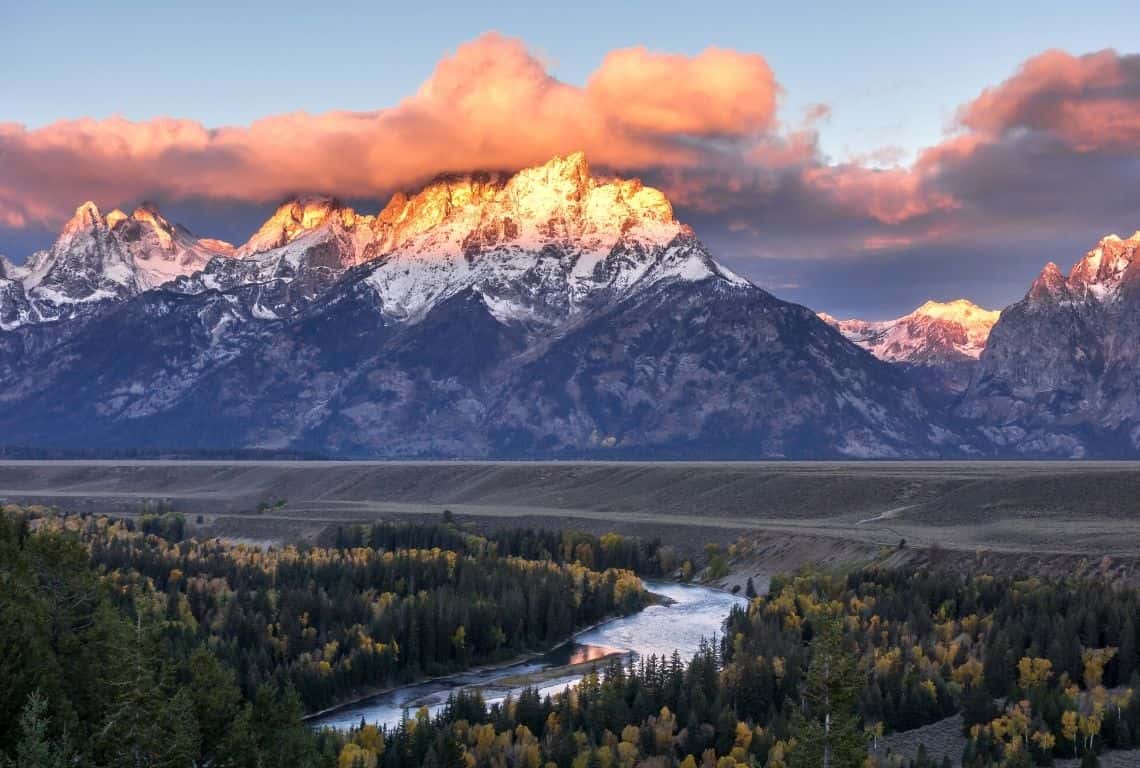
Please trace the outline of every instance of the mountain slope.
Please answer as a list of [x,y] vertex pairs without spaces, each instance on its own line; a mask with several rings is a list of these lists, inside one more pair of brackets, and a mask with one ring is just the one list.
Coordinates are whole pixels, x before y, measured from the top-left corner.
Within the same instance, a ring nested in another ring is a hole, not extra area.
[[977,374],[958,410],[959,415],[984,425],[1000,450],[1022,454],[1083,457],[1135,455],[1140,446],[1140,351],[1140,265],[1137,258],[1140,241],[1140,231],[1129,238],[1106,236],[1075,265],[1066,277],[1052,262],[1046,266],[1023,300],[1006,309],[992,331]]
[[695,455],[713,457],[779,456],[783,457],[935,455],[958,450],[929,420],[930,414],[900,373],[853,347],[805,308],[781,302],[755,286],[713,277],[700,281],[668,280],[630,298],[563,336],[515,373],[502,409],[502,428],[517,430],[506,439],[523,440],[537,436],[539,443],[517,446],[524,451],[568,443],[584,450],[668,456]]
[[233,304],[218,295],[186,296],[162,291],[146,294],[101,318],[57,352],[50,381],[22,394],[20,409],[2,409],[0,428],[31,443],[75,446],[290,449],[346,456],[552,456],[556,455],[778,457],[845,456],[934,456],[961,452],[955,438],[940,427],[899,372],[849,344],[806,309],[780,302],[756,288],[713,277],[696,283],[672,278],[630,298],[549,340],[496,317],[484,296],[470,289],[437,304],[416,324],[386,318],[366,282],[348,274],[334,293],[290,321],[242,323]]

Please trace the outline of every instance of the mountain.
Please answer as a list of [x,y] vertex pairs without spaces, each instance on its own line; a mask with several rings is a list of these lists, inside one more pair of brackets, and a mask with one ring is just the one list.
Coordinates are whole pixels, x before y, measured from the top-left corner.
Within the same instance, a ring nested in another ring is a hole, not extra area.
[[837,329],[847,338],[882,360],[903,365],[926,389],[947,394],[958,394],[965,390],[976,367],[993,325],[997,322],[1000,312],[984,309],[963,298],[948,302],[928,301],[907,315],[887,321],[839,320],[821,312],[820,318]]
[[34,254],[20,267],[5,262],[0,269],[0,330],[10,330],[31,323],[62,320],[88,315],[100,305],[124,300],[165,283],[177,276],[196,272],[216,257],[232,255],[232,247],[220,241],[198,238],[185,229],[166,220],[154,205],[144,204],[128,215],[116,209],[104,217],[93,203],[87,202],[78,207],[51,248]]
[[267,449],[350,457],[450,456],[873,457],[962,455],[977,451],[976,437],[932,410],[902,371],[861,350],[805,308],[781,301],[719,265],[690,229],[677,221],[666,196],[638,181],[595,177],[581,154],[515,173],[478,173],[437,178],[418,190],[395,195],[376,216],[362,215],[331,199],[301,198],[284,203],[246,244],[214,253],[199,269],[149,289],[136,276],[140,259],[116,233],[120,222],[86,225],[118,260],[103,259],[129,286],[88,315],[61,323],[30,323],[0,335],[0,430],[7,444],[50,450]]
[[250,313],[257,319],[272,320],[293,315],[326,290],[349,268],[369,259],[368,250],[375,239],[372,229],[373,217],[360,215],[334,198],[300,197],[284,201],[246,243],[234,250],[232,258],[213,258],[201,271],[178,277],[166,286],[168,290],[191,294],[213,291],[229,292],[242,299]]
[[677,222],[665,195],[634,180],[597,181],[591,176],[584,155],[578,153],[506,178],[496,175],[441,179],[410,198],[398,196],[379,214],[375,229],[384,257],[377,260],[367,279],[389,315],[411,319],[464,289],[479,291],[497,319],[553,324],[671,277],[692,282],[715,276],[741,286],[745,281],[715,263],[687,227]]
[[1140,231],[1126,239],[1113,235],[1104,238],[1064,275],[1053,262],[1047,265],[1022,300],[1006,309],[992,331],[976,375],[958,409],[958,415],[981,425],[999,450],[1013,454],[1076,457],[1099,456],[1135,456],[1140,446],[1140,279]]

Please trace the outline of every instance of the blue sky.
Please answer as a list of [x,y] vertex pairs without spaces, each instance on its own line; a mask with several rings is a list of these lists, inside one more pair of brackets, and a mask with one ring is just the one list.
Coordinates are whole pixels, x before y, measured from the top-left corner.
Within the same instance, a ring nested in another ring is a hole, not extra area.
[[[8,4],[0,29],[0,121],[36,129],[65,118],[121,116],[138,121],[164,116],[193,119],[209,127],[246,124],[272,114],[337,110],[369,111],[393,106],[416,91],[443,57],[487,30],[521,38],[559,80],[582,86],[609,51],[633,46],[692,55],[712,46],[762,54],[782,89],[777,120],[790,131],[812,104],[827,104],[831,116],[819,125],[818,148],[823,160],[877,166],[882,155],[909,164],[920,150],[943,141],[959,107],[1013,75],[1024,61],[1053,47],[1077,54],[1108,48],[1133,53],[1140,27],[1134,7],[1124,3],[960,2],[949,11],[932,3],[692,3],[631,4],[580,2],[557,8],[531,3],[380,3],[157,3],[151,2]],[[752,268],[739,247],[728,258],[754,275],[791,270],[774,282],[803,293],[801,278],[820,273],[815,261],[797,277],[793,249],[784,246],[773,262]],[[0,232],[0,251],[14,254],[46,237],[47,228]],[[1011,266],[1002,300],[1013,299],[1030,271],[1028,259]],[[880,308],[883,313],[913,301],[909,295]],[[850,302],[850,310],[872,310],[870,299]],[[226,226],[237,232],[247,224],[230,222]]]

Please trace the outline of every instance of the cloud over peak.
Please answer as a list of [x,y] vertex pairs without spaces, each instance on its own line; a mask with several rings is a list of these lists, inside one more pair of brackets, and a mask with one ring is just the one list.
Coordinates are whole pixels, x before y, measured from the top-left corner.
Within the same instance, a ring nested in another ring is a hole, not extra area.
[[0,217],[9,224],[57,221],[78,197],[92,197],[109,206],[140,197],[213,197],[265,202],[298,191],[369,197],[414,184],[442,172],[487,168],[512,170],[583,148],[597,164],[615,168],[700,167],[726,151],[724,143],[761,133],[774,122],[777,84],[763,57],[712,48],[691,58],[634,48],[610,52],[583,88],[561,82],[518,40],[489,33],[462,46],[442,60],[419,90],[394,108],[369,112],[292,113],[268,117],[243,127],[208,128],[194,121],[169,117],[136,123],[121,118],[64,120],[33,131],[12,123],[0,127]]
[[1026,61],[1017,71],[960,107],[952,131],[905,166],[891,149],[836,164],[820,151],[816,126],[843,120],[823,103],[781,120],[778,76],[760,54],[712,48],[691,56],[628,47],[610,52],[581,86],[562,81],[522,41],[490,32],[443,57],[416,91],[391,108],[362,112],[292,113],[269,116],[244,126],[210,128],[195,121],[168,117],[145,121],[78,118],[35,129],[0,122],[0,229],[62,224],[78,200],[93,199],[107,209],[145,199],[230,201],[263,204],[302,192],[379,201],[393,191],[413,188],[442,173],[481,170],[515,171],[581,149],[602,172],[639,176],[663,190],[702,237],[723,241],[753,259],[863,258],[869,251],[925,255],[923,249],[966,242],[991,253],[1032,231],[1039,240],[1061,232],[1096,233],[1140,224],[1134,193],[1140,183],[1140,56],[1105,50],[1080,56],[1049,50]]

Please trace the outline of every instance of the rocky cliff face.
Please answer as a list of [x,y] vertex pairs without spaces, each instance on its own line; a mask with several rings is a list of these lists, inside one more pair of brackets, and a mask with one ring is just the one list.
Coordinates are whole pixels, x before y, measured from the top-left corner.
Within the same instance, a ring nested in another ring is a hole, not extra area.
[[1140,387],[1140,266],[1137,262],[1140,235],[1125,238],[1106,236],[1074,266],[1066,277],[1054,263],[1046,266],[1023,300],[1006,309],[992,331],[978,371],[957,411],[959,415],[983,426],[1000,451],[1014,454],[1064,456],[1133,456],[1140,448]]
[[[931,410],[901,372],[853,345],[808,310],[780,301],[717,264],[691,230],[677,222],[664,195],[635,181],[597,179],[579,154],[514,174],[473,174],[436,180],[415,193],[396,195],[377,216],[361,215],[330,199],[299,199],[285,203],[248,242],[235,250],[177,238],[185,231],[150,224],[161,216],[146,208],[126,237],[126,218],[88,213],[79,223],[84,245],[65,239],[8,281],[27,302],[55,263],[82,263],[68,297],[97,296],[99,310],[81,318],[34,316],[0,335],[0,429],[8,444],[77,449],[287,449],[342,456],[598,456],[855,457],[964,455],[977,450],[976,439]],[[164,271],[143,268],[160,255]],[[156,274],[174,276],[155,290]]]

